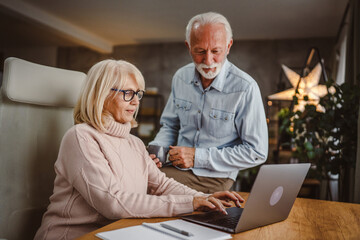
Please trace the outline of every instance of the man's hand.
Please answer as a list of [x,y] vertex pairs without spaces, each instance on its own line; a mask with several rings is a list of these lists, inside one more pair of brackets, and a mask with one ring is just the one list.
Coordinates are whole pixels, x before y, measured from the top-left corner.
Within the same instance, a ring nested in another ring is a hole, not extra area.
[[169,160],[172,162],[173,166],[176,166],[182,168],[190,168],[194,166],[195,150],[195,148],[179,146],[170,146],[169,156]]

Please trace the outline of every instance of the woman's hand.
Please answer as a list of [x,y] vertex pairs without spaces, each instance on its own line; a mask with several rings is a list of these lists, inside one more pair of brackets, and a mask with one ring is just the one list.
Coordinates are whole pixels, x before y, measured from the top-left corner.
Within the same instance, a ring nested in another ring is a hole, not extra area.
[[158,157],[154,154],[149,154],[150,158],[154,161],[158,168],[161,168],[162,166],[162,164]]
[[244,202],[244,200],[237,192],[233,191],[232,192],[228,191],[223,191],[219,192],[216,192],[213,194],[207,197],[203,196],[194,197],[193,204],[194,210],[204,211],[205,210],[216,210],[221,212],[226,215],[227,215],[227,213],[225,209],[225,207],[230,207],[232,206],[231,201],[234,202],[237,207],[241,207],[241,202]]
[[220,200],[222,204],[228,207],[230,207],[232,206],[231,202],[234,202],[237,207],[241,207],[241,203],[245,201],[244,200],[237,192],[233,191],[219,191],[221,192],[216,192],[209,196],[214,197]]
[[196,196],[198,197],[194,197],[193,204],[194,210],[201,211],[216,210],[221,212],[226,215],[227,215],[227,213],[224,206],[219,199],[209,196],[210,197],[200,196]]

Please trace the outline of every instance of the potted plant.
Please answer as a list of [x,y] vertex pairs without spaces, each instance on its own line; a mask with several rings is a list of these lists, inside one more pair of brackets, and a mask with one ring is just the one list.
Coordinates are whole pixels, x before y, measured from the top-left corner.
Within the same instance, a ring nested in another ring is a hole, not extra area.
[[[316,168],[315,175],[319,180],[328,179],[328,173],[339,174],[339,201],[349,201],[349,193],[353,176],[351,173],[354,169],[356,160],[357,142],[357,126],[359,110],[360,88],[352,86],[346,83],[339,85],[329,80],[326,84],[328,92],[325,96],[320,98],[318,107],[313,104],[306,104],[303,111],[292,111],[288,109],[282,109],[279,114],[279,118],[281,119],[280,134],[287,134],[291,140],[282,144],[291,146],[293,150],[291,154],[301,162],[312,162]],[[296,92],[293,99],[295,105],[299,104],[298,92]],[[303,100],[308,102],[308,98],[306,95]],[[322,109],[320,112],[319,107]]]

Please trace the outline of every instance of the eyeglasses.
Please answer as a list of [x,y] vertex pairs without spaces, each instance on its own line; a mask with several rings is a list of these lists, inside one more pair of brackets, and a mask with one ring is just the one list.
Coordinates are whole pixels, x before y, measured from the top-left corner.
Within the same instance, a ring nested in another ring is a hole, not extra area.
[[141,100],[145,92],[144,90],[139,90],[135,92],[136,91],[130,90],[122,90],[114,88],[111,88],[112,91],[122,92],[123,93],[123,97],[124,101],[128,102],[132,100],[133,99],[136,94],[138,98],[140,100]]

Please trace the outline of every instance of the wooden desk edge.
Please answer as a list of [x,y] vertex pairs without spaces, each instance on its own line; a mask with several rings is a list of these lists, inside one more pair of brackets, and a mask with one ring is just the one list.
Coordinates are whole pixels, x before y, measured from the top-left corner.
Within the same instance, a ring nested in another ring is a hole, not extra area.
[[[347,203],[303,198],[297,198],[288,218],[281,222],[232,235],[234,239],[262,239],[278,239],[284,237],[286,233],[287,239],[303,239],[329,237],[333,239],[356,239],[356,236],[360,236],[360,204]],[[168,218],[129,219],[121,219],[76,239],[81,240],[97,240],[101,238],[95,236],[96,233],[108,231],[142,224],[144,222],[153,223],[177,219],[180,217],[172,217]],[[239,193],[246,201],[249,193],[243,192]],[[343,222],[332,219],[328,216],[334,216],[340,218]],[[294,227],[295,231],[287,228]],[[312,217],[313,215],[315,219],[307,219]]]

